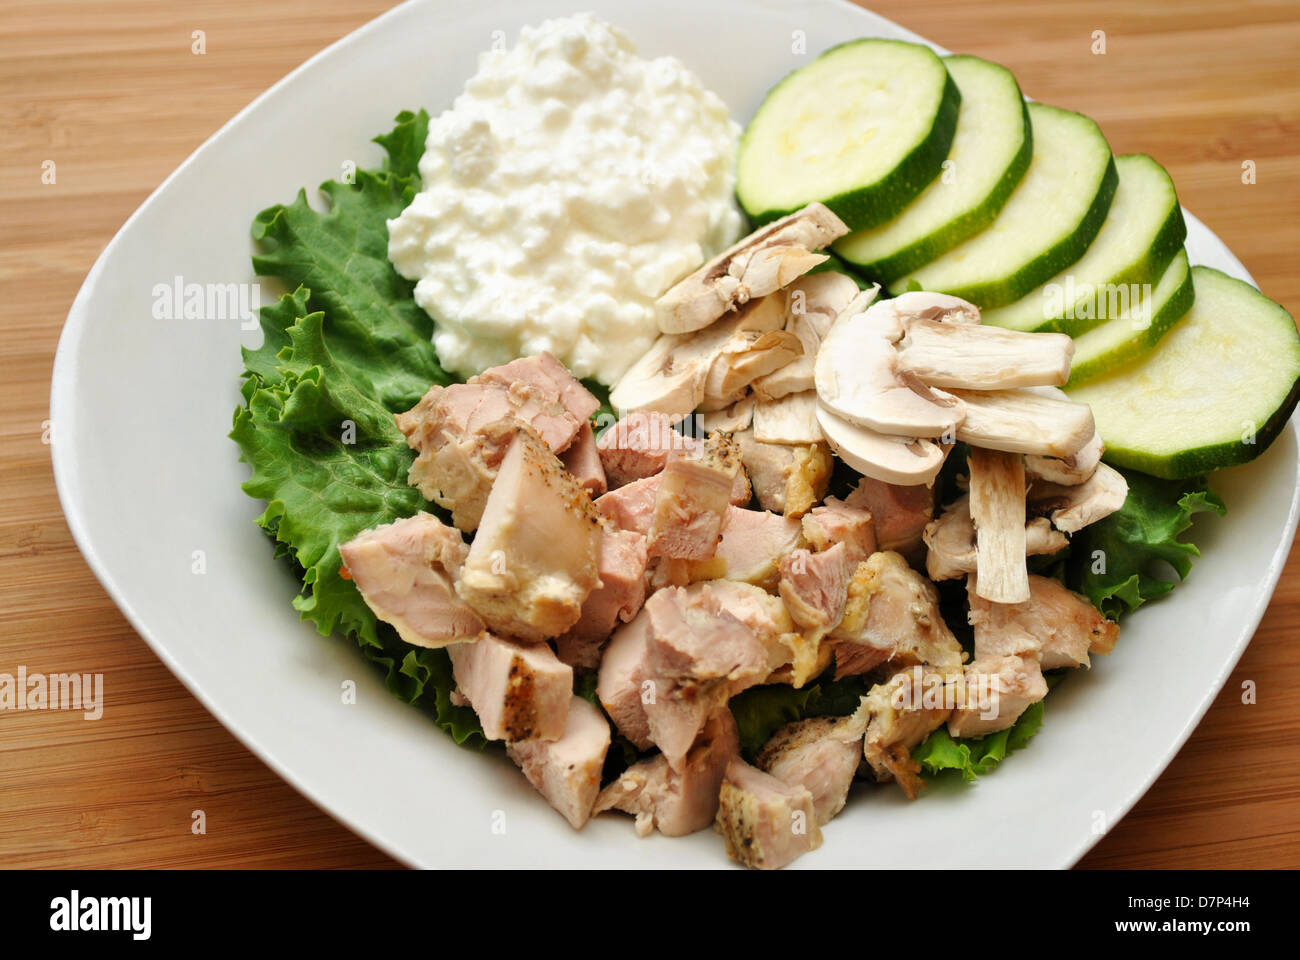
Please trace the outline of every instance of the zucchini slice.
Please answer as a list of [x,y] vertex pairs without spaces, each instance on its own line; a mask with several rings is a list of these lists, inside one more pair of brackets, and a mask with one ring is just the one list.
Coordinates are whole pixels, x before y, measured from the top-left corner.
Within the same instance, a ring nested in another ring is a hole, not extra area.
[[1110,206],[1118,178],[1110,148],[1096,123],[1081,114],[1037,103],[1027,105],[1032,127],[1033,155],[1028,170],[991,225],[933,261],[889,284],[892,294],[918,288],[952,294],[987,309],[1012,303],[1080,259],[1098,232]]
[[941,174],[896,217],[876,228],[853,233],[834,244],[835,252],[875,282],[886,283],[929,262],[992,223],[1028,167],[1032,153],[1031,127],[1023,97],[1012,72],[1001,66],[974,56],[957,55],[943,60],[961,95],[955,135]]
[[1074,338],[1074,353],[1068,386],[1075,386],[1109,373],[1151,350],[1171,327],[1188,312],[1196,296],[1186,253],[1180,250],[1150,293],[1118,316]]
[[1132,288],[1156,283],[1186,239],[1186,227],[1171,177],[1155,160],[1143,154],[1115,157],[1119,183],[1102,227],[1084,255],[1074,264],[1012,304],[983,312],[981,322],[1023,331],[1051,331],[1078,335],[1118,315],[1132,303]]
[[1098,430],[1106,446],[1105,460],[1169,479],[1187,477],[1253,460],[1267,448],[1285,426],[1300,396],[1300,336],[1289,313],[1250,285],[1211,268],[1196,265],[1191,271],[1196,297],[1190,310],[1147,355],[1111,375],[1068,390],[1070,398],[1091,405]]
[[926,46],[900,41],[872,38],[851,41],[832,48],[806,66],[794,71],[769,92],[742,136],[737,159],[737,198],[756,224],[769,221],[820,200],[854,229],[870,228],[891,219],[938,175],[955,133],[960,95],[941,59]]

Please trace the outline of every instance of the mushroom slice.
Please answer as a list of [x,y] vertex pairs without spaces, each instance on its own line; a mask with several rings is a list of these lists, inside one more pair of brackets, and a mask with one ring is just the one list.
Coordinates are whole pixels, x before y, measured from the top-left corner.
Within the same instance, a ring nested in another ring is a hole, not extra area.
[[900,365],[896,345],[904,336],[903,324],[888,300],[873,305],[863,313],[839,317],[823,341],[815,363],[815,383],[820,403],[837,416],[880,433],[910,437],[952,437],[963,418],[964,405],[949,394],[932,389]]
[[646,354],[629,369],[610,392],[611,405],[622,413],[646,410],[663,413],[680,420],[699,407],[705,401],[706,383],[715,361],[735,338],[750,344],[761,334],[780,329],[784,320],[783,298],[764,298],[755,301],[698,334],[661,335]]
[[704,433],[718,432],[731,434],[741,432],[749,428],[752,423],[756,399],[753,395],[747,393],[728,407],[717,411],[703,412],[699,414],[699,423]]
[[1073,533],[1108,516],[1121,508],[1127,498],[1128,486],[1122,474],[1105,464],[1099,464],[1089,479],[1078,485],[1062,485],[1049,482],[1037,482],[1033,484],[1028,495],[1031,513],[1050,516],[1052,524],[1059,530],[1069,533]]
[[843,419],[819,402],[817,409],[818,422],[828,442],[844,462],[860,473],[888,483],[903,485],[931,484],[943,463],[948,449],[926,439],[902,437],[882,434]]
[[713,362],[705,382],[704,403],[716,409],[717,403],[727,406],[748,389],[755,379],[787,365],[802,353],[803,347],[795,335],[782,329],[759,333],[753,332],[733,336]]
[[758,401],[754,408],[753,422],[755,439],[763,442],[800,445],[824,442],[825,438],[817,417],[817,402],[815,392],[810,390],[789,395],[774,401]]
[[1105,449],[1100,434],[1094,431],[1093,437],[1073,455],[1061,458],[1032,455],[1025,455],[1026,475],[1030,480],[1041,480],[1065,486],[1073,486],[1086,482],[1093,474],[1097,468]]
[[956,439],[978,447],[1009,452],[1033,454],[1063,458],[1077,454],[1096,432],[1092,412],[1086,404],[1057,399],[1029,388],[986,391],[953,390],[964,406],[965,417],[956,430]]
[[888,301],[898,316],[906,320],[920,320],[963,325],[976,325],[980,323],[980,310],[973,304],[955,296],[929,291],[909,291]]
[[1030,595],[1026,557],[1027,541],[1025,528],[1026,492],[1023,461],[1018,454],[973,447],[968,458],[970,479],[969,505],[976,533],[977,594],[987,600],[999,603],[1020,603],[1028,600]]
[[1057,333],[1030,333],[965,323],[953,323],[924,319],[912,319],[904,324],[905,335],[898,348],[901,365],[932,386],[983,390],[1042,385],[1061,385],[1067,381],[1074,349],[1073,341],[1068,335]]
[[[928,576],[935,581],[959,578],[976,571],[976,537],[968,496],[963,496],[944,509],[940,516],[928,524],[922,536],[927,547],[926,568]],[[1064,535],[1053,528],[1047,518],[1039,517],[1025,523],[1026,551],[1027,556],[1053,554],[1065,548],[1069,542]]]
[[669,289],[656,303],[656,318],[661,332],[673,334],[687,333],[703,329],[725,314],[751,300],[779,290],[827,259],[828,255],[815,253],[848,232],[847,226],[823,204],[813,202],[805,208],[760,228],[711,260]]
[[838,272],[821,272],[800,278],[785,288],[786,309],[784,329],[798,337],[804,352],[788,364],[755,380],[754,391],[764,399],[774,400],[790,394],[814,389],[814,362],[822,340],[839,315],[853,303],[861,302],[860,312],[868,306],[879,290],[878,286],[862,292],[871,295],[862,303],[857,283],[846,275]]

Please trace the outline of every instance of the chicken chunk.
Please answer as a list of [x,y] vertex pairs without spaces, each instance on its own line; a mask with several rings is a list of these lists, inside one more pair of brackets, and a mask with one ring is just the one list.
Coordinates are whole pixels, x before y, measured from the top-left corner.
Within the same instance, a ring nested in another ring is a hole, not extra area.
[[728,855],[744,865],[760,869],[778,869],[787,865],[804,853],[817,849],[822,844],[822,834],[816,818],[812,794],[805,787],[790,785],[738,759],[734,758],[728,763],[719,794],[716,828],[723,836]]
[[982,661],[1010,655],[1036,656],[1043,670],[1065,667],[1089,666],[1089,653],[1109,653],[1119,633],[1119,625],[1105,618],[1088,599],[1070,590],[1054,579],[1030,574],[1030,600],[1017,604],[997,604],[979,597],[976,592],[976,574],[968,578],[969,620],[974,628],[976,658]]
[[647,562],[645,537],[637,533],[621,530],[606,530],[601,540],[599,573],[600,585],[588,595],[582,606],[579,621],[556,641],[557,652],[561,660],[577,669],[594,669],[599,665],[601,647],[619,624],[629,622],[643,605],[646,594],[645,574]]
[[478,614],[455,594],[454,581],[468,552],[460,533],[429,513],[420,514],[366,531],[339,547],[345,574],[353,580],[367,605],[379,619],[392,624],[405,642],[422,647],[439,647],[476,638],[486,627]]
[[673,458],[665,467],[659,481],[647,542],[648,556],[697,561],[710,559],[714,554],[727,519],[731,492],[741,467],[738,447],[730,438],[719,433],[708,437],[698,455]]
[[544,353],[486,371],[463,384],[432,387],[413,409],[394,418],[416,456],[407,478],[428,499],[451,511],[455,526],[470,532],[477,527],[494,478],[514,431],[489,430],[504,421],[518,420],[529,425],[555,454],[567,449],[600,403],[551,354]]
[[[632,481],[597,498],[593,503],[603,516],[619,529],[633,531],[648,537],[653,519],[661,477],[657,475],[648,478]],[[751,498],[750,484],[742,469],[737,474],[730,493],[730,504],[737,506],[748,504]]]
[[873,518],[878,549],[898,552],[910,560],[919,561],[923,551],[922,535],[934,512],[934,488],[922,484],[907,486],[892,484],[869,477],[863,477],[853,492],[844,499],[845,505],[869,511]]
[[756,766],[788,785],[807,789],[811,793],[817,825],[824,826],[844,807],[854,777],[863,759],[863,741],[867,720],[866,707],[844,718],[814,717],[788,724],[777,730],[756,757]]
[[939,610],[937,590],[932,583],[912,569],[900,554],[882,550],[857,567],[848,585],[844,616],[831,634],[835,652],[837,677],[866,672],[887,661],[900,665],[927,664],[942,672],[960,670],[963,655],[960,645],[947,626]]
[[720,786],[727,764],[738,752],[738,738],[735,722],[729,710],[723,708],[709,718],[699,736],[692,745],[679,769],[674,769],[662,753],[635,763],[599,794],[595,806],[596,814],[608,810],[619,810],[635,816],[637,835],[644,837],[656,828],[666,836],[683,836],[709,826],[717,812]]
[[834,463],[826,443],[799,445],[768,443],[757,440],[751,429],[737,433],[735,437],[740,446],[742,460],[760,504],[764,509],[790,517],[801,517],[826,495]]
[[691,580],[725,579],[740,581],[774,589],[779,577],[779,565],[781,558],[805,545],[800,520],[763,511],[748,510],[732,506],[713,559],[692,564]]
[[795,550],[780,561],[781,574],[778,591],[792,618],[801,631],[801,640],[793,661],[793,686],[800,687],[812,677],[819,661],[819,652],[822,641],[840,622],[844,614],[847,597],[848,571],[845,559],[846,547],[842,544],[837,544],[828,550],[815,553],[805,549]]
[[653,694],[654,686],[647,683],[646,670],[647,645],[650,631],[650,619],[644,609],[630,621],[615,630],[600,661],[596,692],[603,707],[621,734],[640,750],[648,750],[652,745],[644,700]]
[[864,708],[868,718],[863,745],[864,758],[879,782],[896,781],[910,799],[915,799],[924,786],[918,763],[911,758],[911,751],[950,716],[954,697],[951,689],[957,681],[953,675],[931,672],[915,665],[872,687],[864,701]]
[[597,442],[599,454],[610,488],[615,489],[633,481],[647,478],[662,472],[669,460],[688,453],[697,452],[701,444],[701,439],[688,436],[674,428],[675,418],[663,413],[651,411],[637,411],[627,415],[604,431]]
[[965,667],[963,704],[952,711],[948,719],[948,731],[953,738],[976,737],[1010,728],[1030,705],[1045,698],[1048,688],[1036,657],[1030,656],[1003,656],[973,661]]
[[573,670],[559,661],[548,646],[523,644],[485,633],[476,642],[454,644],[448,648],[458,692],[465,698],[476,712],[487,739],[513,741],[536,740],[558,740],[563,736],[572,692]]
[[793,620],[781,599],[754,585],[738,581],[710,580],[693,584],[686,588],[686,594],[694,602],[698,601],[711,613],[733,617],[753,631],[767,653],[766,668],[772,672],[791,662],[798,644],[802,641]]
[[567,471],[575,477],[590,497],[598,497],[607,491],[607,480],[599,455],[593,430],[590,422],[584,422],[573,442],[561,455],[561,461]]
[[603,522],[586,494],[532,429],[521,425],[502,462],[486,504],[480,525],[455,588],[462,599],[471,605],[492,629],[509,636],[535,641],[560,635],[578,623],[586,597],[597,587]]
[[580,697],[572,696],[569,703],[563,734],[559,739],[551,741],[534,740],[509,743],[507,752],[529,780],[555,809],[576,829],[580,829],[591,816],[599,791],[605,757],[611,742],[610,726],[598,709]]
[[873,515],[866,509],[850,506],[846,502],[834,497],[827,497],[821,505],[813,508],[802,520],[803,532],[813,550],[824,551],[837,544],[843,544],[845,548],[845,560],[851,570],[879,549],[877,542]]

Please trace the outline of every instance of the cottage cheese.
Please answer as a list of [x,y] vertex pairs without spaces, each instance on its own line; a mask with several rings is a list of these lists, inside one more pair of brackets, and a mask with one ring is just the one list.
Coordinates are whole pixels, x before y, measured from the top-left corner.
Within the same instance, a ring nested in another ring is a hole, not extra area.
[[743,223],[734,203],[734,156],[739,130],[722,102],[675,58],[641,59],[624,34],[586,14],[523,29],[516,47],[482,54],[477,72],[451,107],[431,122],[420,170],[424,188],[402,214],[389,222],[389,258],[401,275],[416,282],[415,301],[437,321],[434,343],[447,369],[466,374],[546,349],[578,375],[612,383],[649,348],[657,334],[652,304],[668,287],[735,240]]

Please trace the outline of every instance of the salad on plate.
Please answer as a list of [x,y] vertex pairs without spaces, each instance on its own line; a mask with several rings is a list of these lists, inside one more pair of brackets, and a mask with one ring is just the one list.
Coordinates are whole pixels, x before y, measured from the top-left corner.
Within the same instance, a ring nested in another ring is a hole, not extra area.
[[1206,475],[1261,455],[1292,415],[1300,388],[1300,338],[1289,314],[1250,285],[1187,260],[1183,216],[1170,175],[1148,155],[1113,156],[1101,129],[1085,115],[1026,100],[1009,70],[985,60],[885,38],[847,38],[775,84],[743,131],[725,104],[675,58],[644,59],[618,29],[582,14],[523,29],[514,47],[491,50],[443,113],[402,112],[380,143],[383,165],[324,185],[324,211],[299,197],[255,215],[253,267],[287,291],[261,313],[262,345],[245,349],[242,397],[231,435],[252,472],[243,489],[267,504],[258,522],[303,581],[293,606],[321,632],[351,635],[398,695],[422,707],[458,744],[504,752],[575,830],[597,815],[630,815],[638,835],[717,829],[731,858],[755,868],[777,868],[818,847],[845,803],[886,788],[918,799],[931,778],[986,776],[1047,723],[1048,693],[1101,655],[1123,656],[1121,619],[1187,577],[1198,549],[1182,537],[1196,513],[1225,512]]

